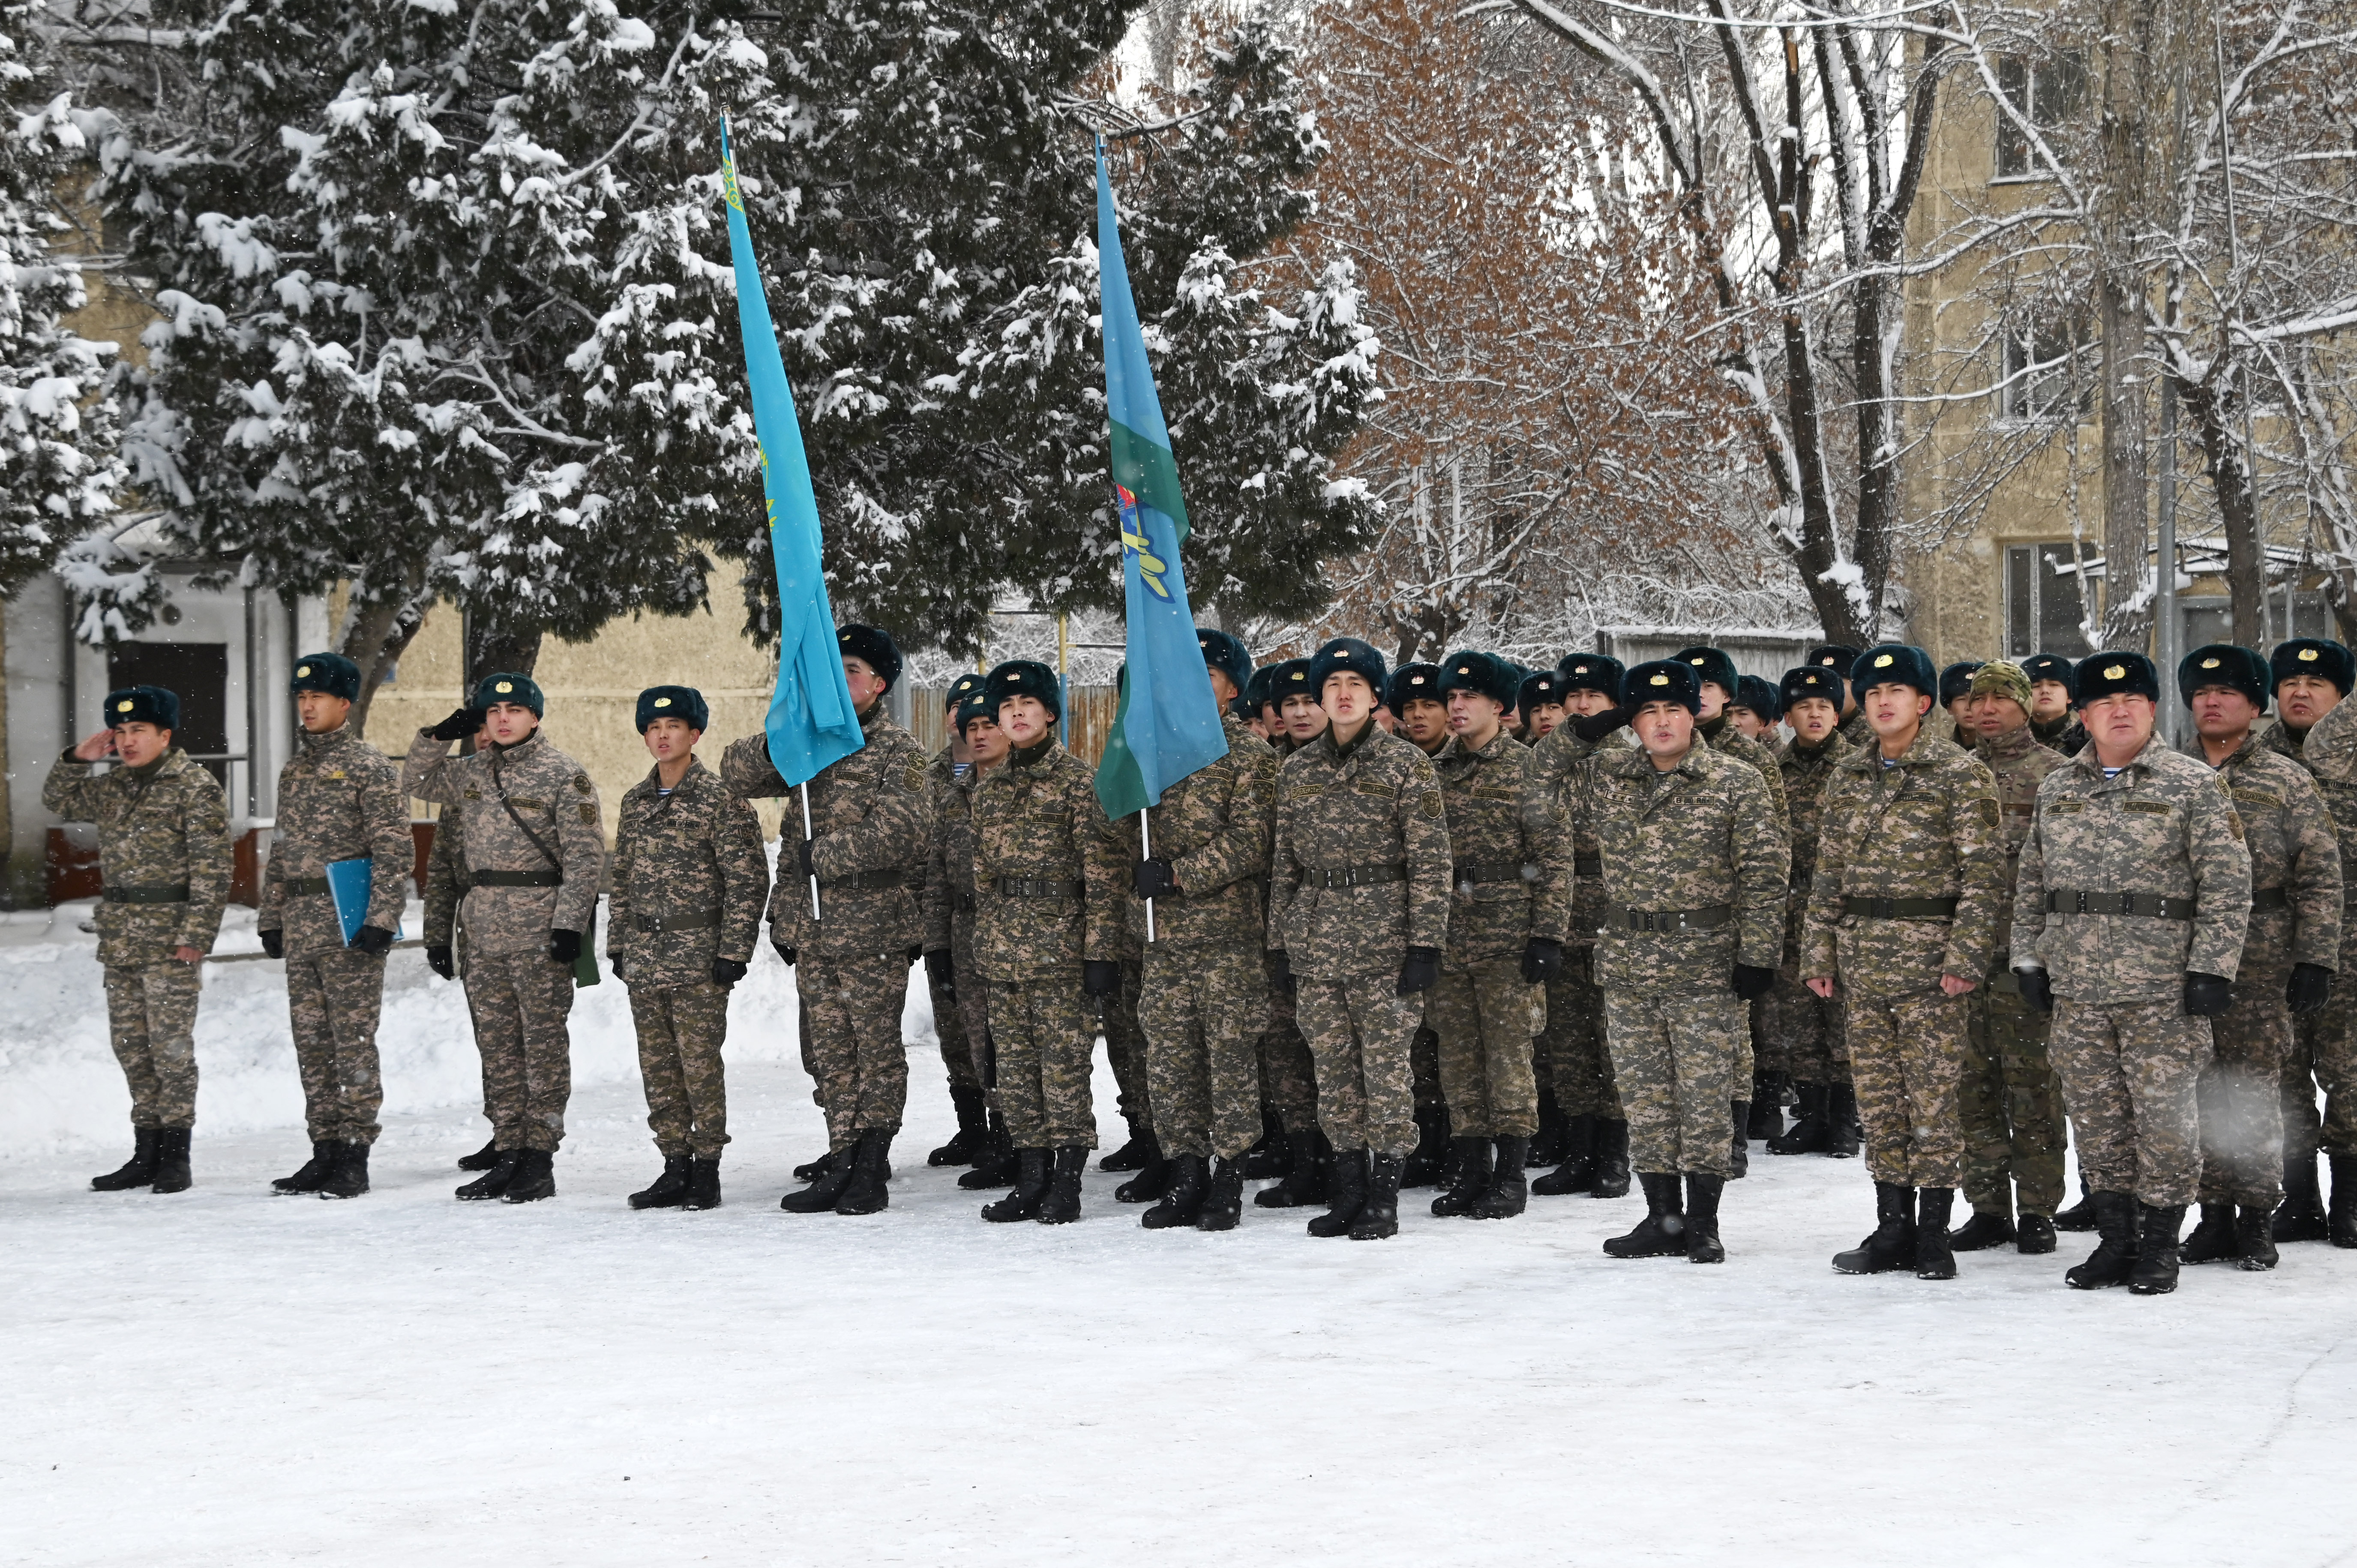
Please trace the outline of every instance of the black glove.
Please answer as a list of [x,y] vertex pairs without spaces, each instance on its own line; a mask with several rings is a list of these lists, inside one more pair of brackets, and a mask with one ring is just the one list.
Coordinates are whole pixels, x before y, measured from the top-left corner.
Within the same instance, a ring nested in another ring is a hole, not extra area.
[[391,930],[371,925],[364,925],[355,932],[348,946],[354,950],[371,956],[382,955],[391,949],[395,937]]
[[1289,957],[1285,949],[1269,950],[1269,955],[1275,961],[1275,983],[1281,988],[1289,993],[1296,988],[1296,981],[1290,967]]
[[1535,984],[1559,977],[1563,969],[1563,945],[1555,939],[1534,937],[1529,940],[1521,961],[1521,974],[1524,982]]
[[1770,968],[1738,963],[1734,966],[1731,983],[1734,992],[1739,999],[1748,1002],[1762,996],[1772,987],[1776,971]]
[[1136,897],[1149,899],[1171,896],[1178,891],[1170,863],[1165,858],[1152,857],[1135,861],[1133,871],[1133,886]]
[[549,933],[548,957],[551,961],[569,965],[576,961],[581,950],[581,933],[576,930],[554,929]]
[[467,739],[479,733],[484,726],[485,710],[463,706],[455,710],[440,724],[428,727],[424,733],[432,737],[444,742]]
[[726,987],[731,986],[745,978],[748,972],[748,964],[743,961],[716,957],[710,965],[710,977],[714,983]]
[[1083,993],[1090,997],[1104,997],[1114,993],[1119,989],[1120,974],[1118,962],[1110,961],[1083,961]]
[[272,959],[282,959],[284,955],[284,939],[283,929],[273,929],[258,931],[263,950],[266,956]]
[[2298,962],[2293,968],[2287,986],[2287,998],[2290,1011],[2298,1015],[2312,1013],[2325,1004],[2331,993],[2334,972],[2316,964]]
[[772,947],[787,966],[791,967],[796,964],[798,958],[798,949],[772,938]]
[[1595,714],[1570,720],[1571,728],[1580,738],[1593,742],[1601,740],[1630,722],[1631,714],[1622,708],[1615,707]]
[[1439,950],[1430,947],[1411,945],[1405,950],[1395,990],[1402,996],[1427,991],[1437,983],[1439,965]]
[[2036,1012],[2051,1014],[2055,1005],[2049,974],[2042,969],[2016,971],[2022,997]]
[[2184,1009],[2187,1015],[2198,1017],[2215,1017],[2229,1010],[2233,1003],[2232,983],[2222,977],[2200,972],[2189,972],[2185,973],[2184,993]]
[[429,968],[446,981],[456,979],[453,948],[448,943],[425,946],[424,951]]
[[930,982],[941,986],[948,995],[954,999],[954,975],[952,952],[949,950],[937,950],[921,953]]
[[815,875],[812,854],[813,841],[807,839],[799,842],[798,850],[798,862],[802,877],[810,878]]
[[906,961],[912,964],[920,961],[922,955],[923,950],[920,944],[911,944],[905,949]]

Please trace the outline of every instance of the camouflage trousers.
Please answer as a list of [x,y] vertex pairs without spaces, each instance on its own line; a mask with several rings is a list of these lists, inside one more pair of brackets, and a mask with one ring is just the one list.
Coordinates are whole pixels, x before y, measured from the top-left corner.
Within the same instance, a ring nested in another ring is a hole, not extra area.
[[2285,1142],[2282,1084],[2292,1048],[2294,1021],[2285,996],[2287,970],[2255,972],[2246,966],[2234,987],[2234,1003],[2225,1014],[2210,1021],[2213,1053],[2197,1085],[2201,1160],[2199,1197],[2202,1204],[2228,1204],[2271,1212],[2282,1200]]
[[285,966],[291,1026],[305,1102],[308,1141],[372,1144],[378,1136],[382,1089],[376,1037],[383,989],[386,957],[339,946],[286,950]]
[[980,1088],[980,1079],[975,1065],[975,1054],[965,1022],[963,1004],[955,983],[932,977],[929,970],[927,983],[940,1052],[947,1080],[952,1090]]
[[103,978],[113,1048],[124,1075],[132,1101],[131,1121],[135,1129],[192,1128],[199,1084],[192,1034],[200,990],[199,966],[173,961],[153,964],[104,966]]
[[1318,1125],[1315,1064],[1298,1024],[1297,992],[1277,980],[1275,963],[1264,957],[1264,976],[1268,994],[1267,1021],[1257,1041],[1263,1097],[1288,1133],[1305,1132]]
[[1445,967],[1426,999],[1425,1017],[1438,1038],[1438,1069],[1453,1136],[1490,1138],[1529,1137],[1538,1130],[1533,1042],[1544,1026],[1544,988],[1522,980],[1518,958],[1500,960],[1464,968]]
[[1621,1104],[1628,1122],[1631,1168],[1650,1174],[1693,1173],[1726,1176],[1731,1173],[1733,1072],[1743,1026],[1741,1002],[1728,990],[1652,993],[1613,987],[1604,991],[1608,1039]]
[[1116,1110],[1135,1129],[1150,1129],[1154,1125],[1146,1039],[1140,1019],[1143,961],[1125,958],[1120,962],[1120,988],[1114,994],[1089,1004],[1092,1011],[1101,1007],[1101,1026],[1117,1091]]
[[651,1133],[665,1159],[688,1156],[716,1160],[728,1141],[723,1049],[727,1033],[729,989],[706,980],[679,986],[629,988]]
[[1418,1141],[1409,1057],[1422,1009],[1422,997],[1398,995],[1394,972],[1370,975],[1297,980],[1297,995],[1300,1026],[1315,1064],[1318,1123],[1333,1148],[1406,1155]]
[[1852,1081],[1845,1031],[1843,998],[1821,999],[1806,988],[1792,965],[1781,969],[1769,993],[1760,1000],[1765,1068],[1788,1074],[1795,1084],[1844,1085]]
[[831,1153],[845,1153],[866,1129],[897,1131],[901,1122],[908,1090],[908,1059],[901,1028],[910,962],[902,950],[829,958],[802,954],[797,979],[806,1011],[805,1058],[828,1128]]
[[2058,996],[2051,1024],[2050,1052],[2061,1079],[2084,1177],[2093,1190],[2131,1193],[2142,1203],[2157,1207],[2189,1205],[2197,1199],[2201,1164],[2196,1084],[2212,1052],[2210,1020],[2186,1015],[2178,999],[2100,1005]]
[[1565,1116],[1589,1116],[1613,1121],[1623,1119],[1609,1054],[1604,1047],[1603,994],[1592,979],[1593,948],[1584,947],[1566,950],[1563,972],[1545,986],[1545,1025],[1536,1054],[1542,1058],[1559,1109]]
[[492,1121],[496,1146],[502,1150],[555,1151],[562,1143],[570,1088],[570,1043],[567,1021],[574,999],[573,966],[551,961],[543,952],[527,951],[493,956],[470,953],[464,979],[482,1066],[486,1115]]
[[1865,1133],[1867,1167],[1874,1182],[1910,1187],[1954,1188],[1962,1184],[1964,1143],[1959,1104],[1959,1087],[1973,1012],[1969,994],[1951,997],[1936,986],[1895,996],[1867,994],[1853,984],[1843,986],[1851,1067],[1859,1112]]
[[1441,1078],[1439,1036],[1431,1026],[1428,1004],[1412,1039],[1410,1057],[1412,1097],[1418,1112],[1446,1108],[1447,1099]]
[[[2325,1006],[2295,1018],[2292,1047],[2283,1070],[2281,1102],[2286,1155],[2293,1159],[2307,1158],[2311,1165],[2317,1150],[2341,1156],[2357,1155],[2357,951],[2344,944],[2341,968]],[[2320,1118],[2317,1101],[2319,1089],[2326,1099]],[[2343,918],[2357,922],[2357,910],[2350,910]]]
[[1011,1141],[1017,1148],[1096,1147],[1098,1144],[1092,1088],[1094,1033],[1087,1018],[1096,1001],[1084,996],[1078,974],[1009,983],[989,983],[989,1015],[1000,1107]]
[[2067,1130],[2060,1086],[2048,1049],[2049,1017],[2026,1004],[2011,975],[2003,973],[1970,995],[1974,1004],[1959,1094],[1964,1140],[1964,1188],[1967,1202],[1977,1212],[2008,1217],[2015,1211],[2050,1218],[2064,1196]]
[[1146,950],[1140,1007],[1156,1135],[1164,1155],[1240,1156],[1262,1136],[1258,1058],[1251,1027],[1262,1010],[1263,971],[1258,951],[1247,946],[1176,950],[1156,943]]

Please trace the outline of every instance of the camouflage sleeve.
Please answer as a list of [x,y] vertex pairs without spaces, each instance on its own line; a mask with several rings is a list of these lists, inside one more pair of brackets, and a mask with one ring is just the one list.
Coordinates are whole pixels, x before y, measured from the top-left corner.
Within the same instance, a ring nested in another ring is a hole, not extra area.
[[422,939],[427,946],[452,946],[456,915],[460,897],[459,872],[461,862],[457,812],[448,810],[437,821],[428,858],[425,886],[421,890],[424,905]]
[[[285,920],[284,865],[281,855],[272,854],[265,864],[257,908],[256,931],[283,930]],[[282,768],[278,781],[277,799],[284,800],[288,797],[288,774],[291,764]],[[404,797],[404,813],[407,799]]]
[[1127,905],[1132,896],[1127,878],[1127,856],[1095,792],[1092,772],[1082,767],[1072,791],[1072,833],[1081,852],[1083,889],[1084,925],[1082,960],[1115,961],[1122,956],[1126,940]]
[[1572,779],[1580,762],[1595,749],[1593,744],[1581,740],[1567,722],[1548,734],[1533,748],[1534,776],[1537,787],[1559,799],[1568,799]]
[[402,789],[399,771],[387,758],[380,765],[372,759],[358,795],[363,830],[372,865],[370,905],[364,923],[386,931],[398,931],[415,864],[415,840],[410,825],[408,797]]
[[2016,857],[2014,902],[2009,962],[2016,971],[2046,969],[2040,947],[2044,929],[2046,884],[2043,866],[2042,836],[2045,801],[2053,792],[2050,787],[2061,769],[2050,770],[2038,794],[2029,828]]
[[1758,769],[1769,800],[1770,822],[1789,841],[1792,830],[1789,801],[1782,777],[1782,772],[1772,753],[1766,746],[1754,742],[1754,750],[1760,759]]
[[1766,780],[1753,768],[1729,769],[1734,802],[1732,836],[1738,936],[1738,962],[1771,971],[1780,965],[1784,943],[1790,860],[1789,834],[1770,816],[1771,806]]
[[1845,822],[1850,809],[1846,781],[1851,776],[1846,769],[1835,768],[1823,786],[1818,803],[1818,844],[1799,942],[1798,972],[1803,979],[1837,977],[1836,931],[1842,912],[1841,886],[1846,865],[1846,852],[1853,836]]
[[2291,961],[2337,970],[2343,915],[2343,874],[2336,830],[2319,792],[2304,770],[2287,781],[2287,808],[2295,851],[2286,887],[2296,922]]
[[813,843],[813,865],[823,881],[873,872],[919,867],[931,818],[925,773],[926,757],[913,747],[885,760],[865,815],[857,823],[819,834]]
[[1445,948],[1453,875],[1453,863],[1443,800],[1434,766],[1420,752],[1407,758],[1408,768],[1395,805],[1408,878],[1406,899],[1407,945],[1440,949]]
[[183,831],[188,873],[189,895],[178,942],[203,953],[210,951],[218,934],[230,888],[232,857],[225,793],[210,772],[193,767],[182,776],[188,780]]
[[949,950],[952,945],[952,924],[953,893],[949,861],[949,837],[946,810],[937,792],[930,817],[922,886],[919,897],[921,927],[920,946],[926,951]]
[[51,766],[44,784],[41,800],[44,809],[69,822],[88,822],[96,820],[96,805],[90,793],[92,765],[76,758],[70,752],[60,755]]
[[421,729],[413,739],[403,763],[401,787],[405,796],[446,805],[455,803],[459,798],[457,788],[451,779],[455,758],[448,754],[448,743],[436,738]]
[[1983,762],[1967,758],[1968,767],[1959,769],[1949,795],[1950,832],[1957,858],[1961,886],[1959,904],[1952,921],[1943,973],[1978,983],[1986,978],[1995,961],[2002,901],[2007,897],[2002,818],[1994,776]]
[[605,854],[598,794],[587,774],[575,769],[564,789],[564,806],[554,812],[564,879],[551,917],[551,929],[587,933],[593,929]]
[[1573,838],[1566,803],[1561,792],[1547,784],[1534,757],[1525,767],[1523,794],[1520,808],[1526,853],[1540,869],[1532,906],[1531,937],[1567,942],[1574,899],[1576,871]]
[[1173,873],[1178,885],[1191,894],[1206,894],[1265,874],[1268,868],[1276,763],[1273,755],[1256,750],[1238,757],[1223,829],[1193,852],[1173,863]]
[[[624,947],[622,933],[629,929],[631,916],[630,889],[639,836],[633,823],[630,799],[626,795],[619,809],[616,835],[607,868],[610,880],[607,909],[608,929],[603,939],[608,954],[619,959]],[[716,859],[722,847],[716,841],[714,846]],[[724,933],[726,925],[724,896]]]
[[2357,782],[2357,703],[2344,699],[2330,709],[2308,733],[2300,744],[2300,759],[2316,778],[2337,783]]
[[[722,803],[715,827],[714,852],[722,881],[721,918],[716,956],[740,962],[751,961],[770,890],[769,862],[758,815],[744,799],[732,793]],[[618,894],[623,883],[619,870],[614,879]]]
[[1267,899],[1265,948],[1272,951],[1285,949],[1284,923],[1298,886],[1299,869],[1291,852],[1292,807],[1286,797],[1280,766],[1272,820],[1270,872]]
[[771,762],[765,732],[757,732],[729,744],[725,749],[719,771],[724,780],[740,798],[767,798],[786,795],[790,789]]
[[2209,788],[2193,789],[2188,803],[2186,850],[2193,875],[2196,908],[2186,961],[2186,970],[2234,979],[2247,929],[2251,887],[2249,855],[2224,782],[2212,777]]

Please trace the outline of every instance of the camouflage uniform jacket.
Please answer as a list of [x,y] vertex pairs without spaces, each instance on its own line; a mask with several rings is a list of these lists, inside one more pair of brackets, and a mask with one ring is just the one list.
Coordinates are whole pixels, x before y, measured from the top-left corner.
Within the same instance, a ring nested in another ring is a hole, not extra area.
[[1117,961],[1122,952],[1122,867],[1087,764],[1050,738],[1010,756],[983,775],[967,801],[974,841],[973,878],[976,891],[975,967],[984,979],[1003,983],[1076,976],[1082,961]]
[[[2007,881],[1996,783],[1987,767],[1946,740],[1921,728],[1894,766],[1884,767],[1879,744],[1844,756],[1821,795],[1818,849],[1802,943],[1801,972],[1804,976],[1831,976],[1868,995],[1895,996],[1932,989],[1945,974],[1980,983],[1992,966]],[[1846,912],[1844,900],[1853,897],[1956,901],[1952,915],[1887,918]]]
[[1723,713],[1719,718],[1696,725],[1695,733],[1714,749],[1745,762],[1761,776],[1770,801],[1770,818],[1776,832],[1790,836],[1790,814],[1783,787],[1781,771],[1773,753],[1765,746],[1743,735]]
[[[468,888],[462,905],[470,953],[478,957],[515,955],[544,950],[552,929],[576,930],[590,947],[605,852],[597,792],[586,772],[538,734],[510,747],[491,746],[457,756],[446,755],[447,744],[421,730],[406,754],[403,776],[405,793],[443,805],[445,822],[455,812],[463,818]],[[545,874],[561,868],[562,884],[554,886],[488,885],[486,874]]]
[[2293,731],[2279,721],[2267,727],[2261,738],[2262,746],[2303,766],[2315,782],[2336,831],[2344,875],[2343,972],[2357,971],[2357,921],[2346,918],[2347,881],[2357,864],[2357,703],[2343,700],[2309,731]]
[[[2166,1001],[2179,997],[2187,971],[2235,977],[2249,914],[2250,861],[2226,787],[2209,768],[2172,752],[2157,735],[2128,766],[2106,779],[2092,746],[2046,776],[2019,858],[2012,951],[2015,969],[2045,967],[2055,993],[2095,1005]],[[2191,918],[2047,912],[2049,891],[2158,896],[2190,903]]]
[[[1156,943],[1191,948],[1245,948],[1258,952],[1265,933],[1264,883],[1268,869],[1279,758],[1248,727],[1230,716],[1222,723],[1230,748],[1227,755],[1168,788],[1151,816],[1151,845],[1157,856],[1169,861],[1181,895],[1156,900]],[[1140,838],[1134,815],[1113,824],[1123,858],[1135,860]],[[1142,943],[1145,931],[1143,901],[1125,890],[1122,896],[1132,937]],[[1130,886],[1125,866],[1121,885]]]
[[813,843],[812,862],[819,881],[821,916],[813,922],[809,879],[800,873],[801,802],[772,765],[765,734],[757,733],[729,744],[723,756],[721,776],[742,798],[789,797],[780,827],[778,873],[769,908],[772,941],[826,958],[904,951],[921,940],[920,899],[928,840],[927,757],[912,735],[889,721],[880,699],[861,720],[865,746],[824,768],[806,785]]
[[1839,734],[1853,748],[1877,745],[1877,739],[1862,708],[1857,708],[1837,723],[1835,733]]
[[950,746],[944,745],[927,766],[926,779],[929,817],[926,872],[920,904],[923,929],[920,940],[922,951],[956,951],[959,939],[970,940],[974,901],[973,858],[974,848],[968,804],[978,772],[970,763],[961,778]]
[[[1411,945],[1442,950],[1447,943],[1451,883],[1450,842],[1434,764],[1415,746],[1369,723],[1349,747],[1337,747],[1330,729],[1284,760],[1278,778],[1267,938],[1269,948],[1285,950],[1296,974],[1336,980],[1396,972]],[[1401,879],[1326,887],[1326,875],[1355,869],[1401,872]]]
[[[619,804],[608,905],[608,952],[623,960],[623,978],[633,986],[667,987],[705,981],[715,958],[750,961],[769,890],[769,865],[758,818],[750,806],[693,757],[686,772],[667,797],[661,790],[659,768],[626,791]],[[645,923],[661,923],[670,929],[642,929]]]
[[1578,736],[1568,721],[1544,737],[1534,753],[1538,785],[1555,797],[1566,816],[1573,852],[1574,885],[1566,945],[1582,948],[1593,947],[1605,912],[1599,845],[1595,831],[1593,793],[1600,757],[1633,746],[1632,734],[1624,727],[1596,742]]
[[414,862],[415,847],[399,768],[376,748],[361,740],[348,725],[326,735],[302,733],[296,753],[281,767],[275,825],[257,918],[259,930],[283,929],[289,950],[342,948],[344,941],[333,898],[327,891],[291,896],[286,886],[290,878],[324,879],[328,863],[363,857],[372,861],[369,906],[362,924],[397,932]]
[[2066,758],[2075,757],[2087,746],[2089,734],[2074,713],[2056,721],[2031,721],[2030,728],[2037,742]]
[[1790,897],[1787,902],[1784,965],[1798,974],[1801,939],[1807,910],[1807,890],[1816,866],[1822,793],[1841,759],[1856,751],[1855,745],[1837,725],[1822,746],[1813,748],[1802,745],[1797,736],[1773,748],[1785,790],[1791,829]]
[[225,797],[214,776],[176,746],[146,769],[134,770],[118,764],[102,775],[68,752],[54,763],[43,788],[42,805],[66,821],[92,822],[98,829],[102,884],[109,887],[186,887],[187,902],[150,903],[102,902],[96,913],[99,961],[105,965],[146,965],[168,961],[180,945],[209,953],[216,938],[229,888],[231,857]]
[[1445,808],[1445,819],[1455,858],[1446,959],[1458,969],[1520,956],[1533,937],[1564,941],[1570,918],[1574,887],[1575,850],[1568,822],[1558,795],[1543,781],[1534,752],[1501,732],[1485,747],[1469,750],[1461,736],[1453,736],[1434,761]]
[[[2244,982],[2287,975],[2295,962],[2337,970],[2341,942],[2343,881],[2338,835],[2319,789],[2302,767],[2266,746],[2253,734],[2216,768],[2233,800],[2251,862],[2251,880],[2255,901],[2265,897],[2273,907],[2253,909],[2243,950]],[[2183,747],[2187,756],[2208,766],[2198,736]],[[2281,893],[2283,902],[2276,905],[2269,889]]]
[[425,885],[421,892],[424,906],[422,940],[426,947],[454,946],[454,930],[458,907],[471,886],[466,869],[463,814],[455,810],[444,811],[436,822],[428,856]]
[[1990,972],[1996,973],[2009,965],[2014,896],[2018,885],[2018,855],[2034,817],[2039,790],[2046,775],[2066,763],[2066,757],[2040,743],[2028,725],[2002,736],[1981,738],[1974,753],[1990,769],[1995,779],[2000,813],[2001,842],[2004,854],[2005,895],[1996,933],[1996,957]]
[[[1737,963],[1773,969],[1782,950],[1790,853],[1785,834],[1772,823],[1767,787],[1754,768],[1699,742],[1665,775],[1641,746],[1613,753],[1599,762],[1594,796],[1607,916],[1597,950],[1596,977],[1599,985],[1659,993],[1724,991]],[[1725,919],[1706,929],[1631,931],[1625,915],[1630,909],[1663,914],[1726,910]]]

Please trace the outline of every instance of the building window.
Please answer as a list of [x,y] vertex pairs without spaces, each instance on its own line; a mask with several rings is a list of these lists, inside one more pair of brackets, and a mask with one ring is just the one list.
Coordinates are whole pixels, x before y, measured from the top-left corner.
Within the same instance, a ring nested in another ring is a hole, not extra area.
[[2022,423],[2061,421],[2074,413],[2083,421],[2093,412],[2093,383],[2079,373],[2079,362],[2089,343],[2084,319],[2050,319],[2022,324],[2007,332],[2004,342],[1999,403],[2003,418]]
[[2018,56],[2001,57],[1996,63],[1997,85],[2015,113],[1997,113],[1995,165],[1997,178],[2040,177],[2046,173],[2019,122],[2025,118],[2043,136],[2075,115],[2083,102],[2086,75],[2083,57],[2075,51],[2065,50],[2037,59]]
[[2049,651],[2077,660],[2093,651],[2083,634],[2084,599],[2069,542],[2009,546],[2006,550],[2005,613],[2007,657],[2017,660]]

